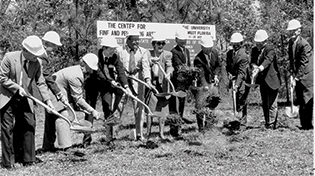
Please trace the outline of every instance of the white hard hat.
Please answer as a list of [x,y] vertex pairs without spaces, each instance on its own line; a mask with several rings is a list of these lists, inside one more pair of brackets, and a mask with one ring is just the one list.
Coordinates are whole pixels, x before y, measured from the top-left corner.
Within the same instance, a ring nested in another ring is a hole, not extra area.
[[103,46],[114,48],[120,47],[119,46],[115,37],[111,36],[106,36],[102,38],[100,45]]
[[140,36],[140,31],[137,29],[130,29],[132,30],[128,31],[128,33],[127,37],[132,36]]
[[231,38],[230,42],[233,43],[238,43],[243,41],[243,36],[239,33],[233,33],[231,37]]
[[166,39],[164,34],[163,33],[159,33],[157,32],[153,34],[152,37],[152,41],[165,41]]
[[188,39],[188,34],[187,30],[183,27],[179,29],[175,32],[175,37],[179,39],[184,40]]
[[208,35],[205,35],[201,37],[200,42],[201,45],[207,48],[213,47],[214,43],[213,42],[213,38],[212,37]]
[[264,30],[258,30],[255,34],[255,36],[254,41],[257,42],[261,42],[265,41],[268,37],[268,35],[266,31]]
[[93,70],[97,70],[98,68],[98,58],[95,54],[91,53],[87,53],[87,54],[83,56],[82,60]]
[[292,19],[294,20],[289,21],[288,25],[287,30],[294,30],[300,28],[301,26],[300,22],[298,20]]
[[36,56],[40,56],[44,54],[45,52],[45,50],[42,44],[42,43],[41,39],[37,36],[36,35],[33,35],[29,36],[22,41],[22,45],[25,49],[31,53]]
[[47,31],[42,39],[44,40],[52,43],[59,46],[63,46],[62,45],[60,41],[60,37],[58,33],[54,31],[48,31],[48,33]]

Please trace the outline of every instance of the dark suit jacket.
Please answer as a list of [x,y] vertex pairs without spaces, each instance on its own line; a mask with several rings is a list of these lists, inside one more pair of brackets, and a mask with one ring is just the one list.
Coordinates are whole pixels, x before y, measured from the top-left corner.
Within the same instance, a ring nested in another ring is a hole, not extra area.
[[209,56],[208,54],[208,60],[206,57],[204,52],[202,51],[199,52],[196,56],[194,60],[194,66],[200,68],[204,71],[204,75],[207,82],[209,83],[213,80],[215,75],[219,76],[221,69],[221,63],[217,50],[213,49],[212,50]]
[[[269,87],[274,90],[280,88],[281,82],[280,78],[280,74],[278,70],[276,53],[275,52],[274,47],[270,45],[267,45],[259,51],[257,47],[252,48],[251,57],[251,63],[255,64],[258,66],[262,65],[265,69],[263,71],[258,73],[258,75],[256,79],[256,83],[260,84],[264,82],[266,82]],[[263,53],[261,54],[261,58],[258,62],[259,54],[260,54],[263,49]]]
[[98,64],[99,68],[95,73],[97,76],[98,80],[102,82],[102,84],[107,85],[105,86],[110,86],[110,81],[115,80],[115,72],[117,73],[117,77],[122,86],[128,85],[126,73],[125,75],[125,69],[117,54],[114,54],[112,57],[104,59],[102,52],[102,50],[101,48],[98,52],[99,63]]
[[230,50],[229,50],[227,54],[226,65],[226,71],[232,75],[235,76],[236,84],[238,87],[242,87],[240,85],[243,80],[245,80],[248,66],[249,66],[249,58],[244,48],[240,48],[238,51]]
[[172,54],[172,64],[174,68],[175,72],[177,72],[180,66],[185,65],[183,64],[187,64],[187,66],[191,66],[190,61],[190,54],[188,49],[186,47],[185,50],[186,53],[187,57],[186,59],[185,56],[181,48],[177,45],[171,50]]
[[[19,89],[19,82],[21,78],[21,74],[22,66],[21,62],[23,56],[21,51],[16,51],[12,52],[6,53],[1,64],[0,69],[0,109],[4,107]],[[38,59],[34,62],[29,62],[27,75],[27,79],[26,83],[22,83],[27,86],[26,92],[33,94],[32,82],[35,82],[38,88],[44,102],[50,98],[47,85],[41,71],[42,70],[40,61],[42,60]],[[34,112],[33,106],[34,105],[32,100],[28,99],[28,101],[31,111]]]
[[51,63],[53,63],[48,60],[52,58],[47,58],[49,59],[43,59],[42,66],[43,64],[43,75],[45,79],[46,83],[48,87],[52,92],[55,96],[56,95],[61,92],[60,88],[58,86],[55,82],[55,81],[52,76],[53,72],[54,73],[50,68],[51,68]]
[[289,45],[289,58],[291,69],[292,75],[299,79],[304,86],[308,88],[313,86],[313,53],[312,48],[310,45],[304,38],[300,37],[297,42],[295,52],[293,55],[293,51],[292,46],[294,42],[295,41],[290,40]]

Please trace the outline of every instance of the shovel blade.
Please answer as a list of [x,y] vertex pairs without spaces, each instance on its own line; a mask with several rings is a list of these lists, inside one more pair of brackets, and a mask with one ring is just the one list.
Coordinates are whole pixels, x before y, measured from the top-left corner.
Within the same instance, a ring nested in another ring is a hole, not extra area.
[[90,127],[80,126],[82,125],[73,124],[70,128],[70,130],[78,132],[84,132],[88,133],[95,132],[95,129]]
[[155,94],[156,97],[165,97],[173,94],[170,93],[164,92],[163,92],[161,93]]
[[298,107],[294,106],[292,107],[294,108],[288,107],[286,107],[285,111],[287,116],[290,117],[297,117],[298,115]]
[[245,86],[249,87],[253,87],[254,88],[258,87],[258,84],[253,84],[245,83]]
[[187,93],[183,91],[180,91],[176,92],[171,92],[171,95],[178,97],[183,98],[187,96]]

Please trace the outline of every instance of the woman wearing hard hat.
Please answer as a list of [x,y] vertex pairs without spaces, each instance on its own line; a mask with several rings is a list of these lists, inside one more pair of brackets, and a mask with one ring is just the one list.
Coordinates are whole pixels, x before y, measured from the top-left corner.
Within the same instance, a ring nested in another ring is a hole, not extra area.
[[268,37],[266,30],[258,30],[255,34],[254,40],[256,45],[252,50],[251,55],[251,63],[254,68],[252,72],[252,77],[256,77],[256,83],[260,85],[260,90],[262,101],[262,106],[263,112],[265,119],[265,128],[276,128],[277,119],[278,113],[278,107],[277,102],[279,89],[281,84],[280,79],[280,73],[278,70],[276,54],[273,46],[267,43]]
[[235,84],[229,84],[234,86],[235,87],[230,86],[235,92],[236,90],[236,105],[237,117],[240,121],[242,130],[246,127],[247,119],[247,98],[249,91],[249,87],[245,86],[245,82],[247,73],[247,71],[249,64],[249,57],[246,52],[245,48],[243,46],[243,36],[239,33],[233,33],[231,37],[230,43],[232,44],[233,48],[234,49],[229,50],[227,54],[226,63],[226,72],[227,70],[229,80],[235,82]]
[[[166,37],[161,33],[155,33],[152,37],[151,43],[154,49],[149,50],[150,54],[151,76],[152,83],[159,92],[169,92],[169,84],[165,78],[169,79],[173,71],[172,62],[172,53],[163,49],[166,43]],[[159,135],[162,140],[166,139],[165,138],[164,133],[164,124],[166,116],[169,114],[169,97],[155,97],[150,91],[146,91],[146,101],[148,105],[152,110],[154,112],[162,112],[159,118]],[[149,139],[151,132],[152,121],[153,117],[147,116],[147,135]],[[165,74],[160,70],[160,66],[164,70]]]
[[288,30],[290,39],[289,44],[289,50],[288,50],[290,65],[290,70],[291,74],[294,78],[293,86],[295,85],[296,96],[297,100],[297,104],[300,105],[299,110],[299,114],[301,126],[301,129],[306,130],[313,129],[312,118],[313,120],[313,51],[310,45],[305,39],[301,37],[301,25],[299,21],[294,19],[294,20],[289,21],[287,29]]

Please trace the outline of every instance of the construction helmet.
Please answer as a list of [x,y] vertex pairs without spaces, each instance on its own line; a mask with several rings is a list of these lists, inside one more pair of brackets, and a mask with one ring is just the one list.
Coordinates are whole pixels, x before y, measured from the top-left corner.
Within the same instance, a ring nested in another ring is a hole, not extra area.
[[28,51],[34,55],[36,56],[40,56],[44,54],[45,52],[45,50],[42,44],[42,40],[37,36],[36,35],[32,35],[27,37],[22,41],[22,46]]
[[140,31],[139,30],[134,28],[135,29],[130,29],[132,30],[128,31],[128,35],[126,37],[128,38],[130,36],[140,36]]
[[254,41],[257,42],[261,42],[265,41],[268,37],[268,35],[266,31],[264,30],[258,30],[255,34],[255,36]]
[[152,41],[151,39],[152,43],[154,41],[165,41],[166,39],[164,33],[161,33],[157,32],[153,34],[152,37]]
[[98,58],[95,54],[91,53],[87,53],[87,54],[83,56],[82,60],[93,70],[97,70],[98,68]]
[[42,39],[46,41],[50,42],[56,45],[60,46],[62,45],[60,41],[60,37],[58,33],[54,31],[48,31],[48,33],[47,31]]
[[200,44],[206,48],[210,48],[213,47],[214,44],[213,39],[211,36],[207,35],[203,36],[202,36],[200,40]]
[[288,25],[287,30],[294,30],[300,28],[301,26],[300,22],[298,20],[292,19],[294,20],[289,21]]
[[188,33],[187,29],[183,28],[185,27],[180,27],[179,29],[175,31],[175,38],[182,39],[180,40],[184,40],[188,39],[189,35],[188,37]]
[[233,33],[231,37],[231,38],[230,42],[233,43],[238,43],[243,41],[243,36],[239,33]]
[[114,48],[120,47],[119,46],[115,37],[111,36],[106,36],[102,38],[100,45],[103,46]]

